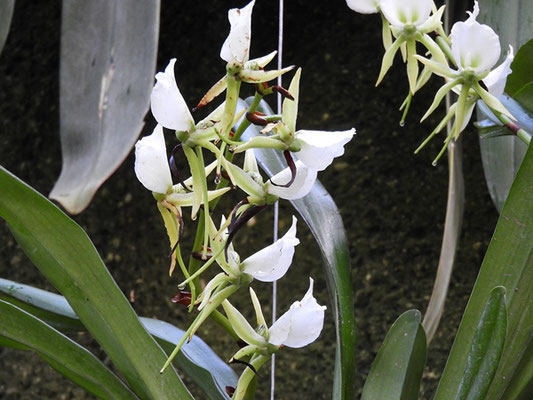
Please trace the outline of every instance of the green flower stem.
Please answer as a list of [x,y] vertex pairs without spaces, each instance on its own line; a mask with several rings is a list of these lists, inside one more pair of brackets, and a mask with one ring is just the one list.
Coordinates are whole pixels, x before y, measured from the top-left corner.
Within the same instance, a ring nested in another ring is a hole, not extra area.
[[237,290],[240,286],[230,285],[214,295],[209,303],[197,316],[175,348],[159,372],[162,373],[168,367],[181,348],[185,343],[186,339],[190,341],[192,337],[201,325],[214,310],[219,307],[222,302]]
[[[248,367],[244,370],[239,379],[237,387],[233,396],[231,400],[243,400],[249,385],[253,379],[256,375],[254,371]],[[270,360],[270,355],[259,355],[252,357],[250,363],[255,369],[256,371],[260,369],[266,362]]]
[[444,51],[441,46],[436,43],[428,34],[419,34],[416,38],[419,42],[423,44],[429,51],[435,60],[436,61],[447,65],[447,56],[453,63],[453,57],[451,57],[451,50],[444,39],[440,36],[437,37],[437,41],[439,38],[446,44],[446,48],[450,50],[449,54]]
[[235,341],[239,341],[240,339],[229,322],[226,316],[225,316],[220,312],[217,310],[215,310],[211,313],[210,318],[226,331]]
[[[235,133],[232,139],[234,141],[240,141],[240,138],[244,132],[251,124],[251,122],[246,118],[244,118],[235,132]],[[256,91],[252,102],[249,107],[247,113],[251,113],[255,112],[263,97],[260,93]]]
[[495,110],[492,110],[495,115],[500,121],[503,125],[517,136],[525,143],[528,145],[530,144],[533,134],[523,129],[519,126],[506,115]]
[[198,269],[191,275],[185,280],[178,285],[179,288],[181,288],[188,284],[191,281],[195,279],[211,266],[215,261],[218,256],[224,251],[224,247],[220,247],[222,248],[208,260]]
[[222,128],[223,130],[221,134],[228,137],[233,125],[234,117],[240,90],[241,81],[235,79],[235,76],[228,74],[226,94],[226,99],[224,108],[223,121]]
[[[207,183],[207,179],[205,173],[205,168],[201,168],[201,173],[200,177],[202,182],[202,195],[203,199],[204,211],[206,218],[204,218],[204,235],[202,256],[205,257],[207,256],[207,251],[209,244],[209,218],[208,218],[210,214],[209,209],[209,203]],[[203,147],[197,146],[196,151],[199,163],[203,166],[205,165],[202,148]]]
[[442,51],[453,65],[457,68],[457,66],[450,47],[447,40],[441,36],[437,36],[436,41],[436,42]]

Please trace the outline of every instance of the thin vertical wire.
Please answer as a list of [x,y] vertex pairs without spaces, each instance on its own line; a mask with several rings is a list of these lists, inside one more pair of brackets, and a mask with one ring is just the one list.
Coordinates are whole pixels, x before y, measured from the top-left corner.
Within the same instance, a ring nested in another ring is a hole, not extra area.
[[[277,62],[278,60],[277,68],[282,70],[283,33],[284,0],[279,0],[278,27],[278,53]],[[277,282],[274,280],[272,288],[272,324],[276,321],[277,313]],[[273,230],[273,241],[275,242],[278,238],[279,203],[277,201],[274,205]],[[273,354],[271,361],[271,388],[270,399],[274,400],[275,396],[275,372],[276,368],[275,363],[275,354]],[[282,111],[282,97],[279,92],[277,95],[277,113],[280,115]],[[277,79],[277,84],[282,87],[282,78],[280,75]]]

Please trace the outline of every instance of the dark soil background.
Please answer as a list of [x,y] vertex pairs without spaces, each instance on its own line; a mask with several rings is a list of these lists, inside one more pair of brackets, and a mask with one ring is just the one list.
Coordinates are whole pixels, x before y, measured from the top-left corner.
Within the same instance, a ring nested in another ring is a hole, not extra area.
[[[303,67],[298,123],[299,128],[329,130],[348,129],[354,125],[358,132],[343,156],[319,176],[339,206],[349,239],[359,336],[357,352],[357,385],[360,391],[373,358],[390,325],[403,312],[414,307],[424,312],[430,295],[438,261],[446,202],[447,168],[445,157],[437,167],[430,166],[441,145],[438,139],[416,157],[412,152],[438,122],[438,113],[423,124],[417,123],[441,82],[435,77],[415,99],[405,127],[399,127],[399,107],[407,92],[405,69],[398,61],[378,88],[374,87],[382,56],[380,17],[355,14],[342,0],[316,4],[303,0],[292,0],[285,3],[285,64]],[[36,2],[21,0],[16,2],[11,31],[0,59],[0,164],[43,193],[49,193],[61,169],[58,110],[61,1]],[[134,307],[140,315],[156,317],[184,327],[189,319],[183,309],[171,303],[179,277],[168,278],[168,242],[151,194],[135,179],[132,154],[100,190],[87,210],[74,219],[85,228],[125,295],[135,290]],[[497,219],[484,182],[477,136],[472,128],[464,133],[464,161],[466,201],[462,238],[443,321],[430,348],[420,398],[430,399],[435,389],[471,289]],[[226,14],[228,8],[245,5],[243,1],[162,1],[158,69],[163,70],[170,58],[177,57],[176,79],[188,104],[193,105],[225,71],[218,52],[229,30]],[[333,319],[329,313],[321,339],[304,349],[286,349],[277,356],[277,399],[330,399],[335,343]],[[91,397],[54,371],[35,354],[0,348],[0,399],[85,399]],[[299,247],[289,274],[279,282],[279,312],[283,312],[293,301],[302,297],[307,288],[309,274],[315,278],[315,295],[321,304],[329,304],[320,255],[310,233],[299,223]],[[0,222],[0,277],[52,289],[14,242],[5,223]],[[277,1],[257,0],[253,16],[252,57],[263,56],[277,47]],[[243,257],[271,242],[270,209],[236,243]],[[198,333],[224,357],[230,357],[236,345],[221,336],[215,325],[208,322]],[[281,204],[281,233],[285,232],[292,211],[289,203]],[[269,313],[269,285],[254,284]],[[257,399],[268,399],[268,373],[265,369]],[[77,339],[105,358],[86,334],[80,334]],[[247,290],[235,297],[236,304],[250,308]],[[144,134],[150,133],[155,121],[148,114]]]

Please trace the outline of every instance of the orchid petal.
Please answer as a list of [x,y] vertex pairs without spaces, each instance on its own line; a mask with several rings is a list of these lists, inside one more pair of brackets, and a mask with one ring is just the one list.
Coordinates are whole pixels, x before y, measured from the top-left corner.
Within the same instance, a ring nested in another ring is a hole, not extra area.
[[295,129],[297,117],[299,96],[299,85],[302,68],[298,68],[296,72],[291,81],[288,91],[292,95],[294,100],[288,99],[290,98],[285,98],[283,102],[282,113],[282,120],[290,131],[291,132],[295,132]]
[[301,161],[299,160],[295,163],[296,167],[296,176],[294,182],[288,187],[275,186],[271,183],[273,182],[279,185],[284,184],[290,180],[292,174],[289,167],[274,175],[266,184],[266,188],[267,192],[278,197],[289,200],[294,200],[305,196],[310,191],[316,180],[317,174],[317,170],[308,167]]
[[390,24],[398,28],[402,28],[406,25],[411,25],[420,26],[426,22],[429,18],[432,10],[433,2],[432,0],[381,0],[380,5],[381,10]]
[[296,236],[296,227],[297,219],[293,216],[292,221],[292,225],[285,235],[272,244],[266,247],[244,260],[241,266],[244,272],[263,282],[272,282],[277,280],[284,276],[291,264],[295,251],[294,247],[300,243]]
[[228,17],[231,27],[230,32],[221,49],[220,56],[225,62],[237,62],[243,65],[249,58],[249,53],[251,38],[251,15],[255,0],[253,0],[248,5],[241,9],[235,8],[228,10]]
[[319,336],[323,327],[325,306],[320,306],[313,296],[313,279],[310,277],[310,285],[307,292],[301,301],[297,301],[292,304],[289,310],[285,313],[273,324],[269,330],[269,342],[277,346],[283,345],[294,348],[301,348],[315,341]]
[[478,23],[475,18],[480,9],[475,7],[474,11],[466,21],[462,22],[456,22],[453,26],[450,33],[452,55],[460,71],[467,69],[471,70],[478,74],[482,73],[491,69],[499,59],[501,50],[499,38],[492,28],[487,25]]
[[488,92],[497,98],[503,94],[506,83],[507,76],[512,72],[510,65],[514,58],[514,51],[512,46],[510,45],[508,54],[505,60],[496,68],[489,73],[483,80],[484,84],[487,86]]
[[346,0],[348,7],[355,11],[359,13],[366,14],[378,13],[378,9],[380,1],[378,0]]
[[307,166],[319,171],[323,170],[332,163],[333,159],[344,154],[344,145],[352,139],[355,133],[355,129],[353,127],[351,130],[341,131],[322,131],[300,130],[296,132],[296,136],[301,142],[301,150],[295,154]]
[[158,72],[155,77],[157,81],[151,93],[151,111],[158,123],[166,128],[181,131],[189,131],[194,124],[194,121],[188,108],[178,88],[174,73],[175,58],[172,58],[167,66],[164,73]]
[[137,178],[147,189],[153,192],[165,194],[172,185],[172,181],[169,164],[168,163],[164,136],[162,126],[158,124],[151,135],[144,137],[135,144],[135,163],[134,167]]

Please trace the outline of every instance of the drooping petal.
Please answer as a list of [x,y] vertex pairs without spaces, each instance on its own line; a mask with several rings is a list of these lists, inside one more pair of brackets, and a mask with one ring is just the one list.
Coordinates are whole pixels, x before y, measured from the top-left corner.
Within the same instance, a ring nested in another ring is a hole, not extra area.
[[277,186],[272,184],[272,181],[278,185],[283,185],[290,181],[291,177],[291,173],[290,168],[287,168],[275,175],[266,183],[266,188],[267,192],[278,197],[289,200],[297,199],[305,196],[310,191],[316,180],[317,174],[317,170],[308,167],[302,162],[298,160],[295,164],[297,170],[294,182],[288,187]]
[[467,69],[471,70],[477,74],[485,72],[491,69],[496,63],[500,56],[501,51],[499,38],[492,28],[487,25],[478,23],[475,19],[479,10],[476,3],[474,12],[470,13],[470,17],[464,22],[456,22],[453,26],[450,33],[452,55],[460,71]]
[[402,28],[406,25],[412,25],[419,26],[425,23],[429,18],[433,4],[433,0],[381,0],[380,7],[382,12],[391,25],[398,28]]
[[503,94],[506,83],[507,76],[512,72],[510,66],[514,58],[514,51],[512,46],[510,44],[508,54],[505,60],[496,68],[489,73],[483,80],[488,89],[489,93],[496,97],[498,97]]
[[170,61],[164,72],[157,73],[155,77],[157,81],[151,93],[151,111],[158,123],[166,128],[181,131],[189,131],[194,124],[194,121],[188,108],[178,88],[174,73],[175,57]]
[[157,125],[152,134],[143,138],[136,143],[135,148],[135,163],[134,167],[137,178],[147,189],[153,192],[165,194],[172,185],[170,169],[168,162],[162,126]]
[[297,219],[293,216],[292,221],[292,225],[285,235],[274,243],[266,247],[244,260],[241,265],[242,271],[252,276],[256,279],[265,282],[272,282],[277,280],[284,276],[286,272],[291,265],[295,250],[295,246],[300,243],[296,236],[296,227]]
[[378,0],[346,0],[348,7],[355,11],[359,13],[368,14],[377,13],[380,1]]
[[249,53],[251,38],[251,13],[256,0],[252,0],[248,5],[241,9],[235,8],[228,10],[228,18],[231,25],[230,32],[221,49],[220,56],[224,61],[229,62],[234,61],[243,64],[249,60]]
[[344,131],[315,131],[301,130],[296,132],[296,136],[301,142],[301,150],[295,154],[307,166],[319,171],[323,170],[332,163],[333,159],[344,154],[344,145],[351,140],[355,133],[355,128],[350,130]]
[[304,347],[317,339],[321,332],[323,327],[325,306],[320,306],[313,296],[313,279],[310,277],[310,285],[307,292],[301,301],[297,301],[292,304],[289,310],[285,313],[273,324],[269,330],[269,342],[278,346],[282,345],[294,348]]

